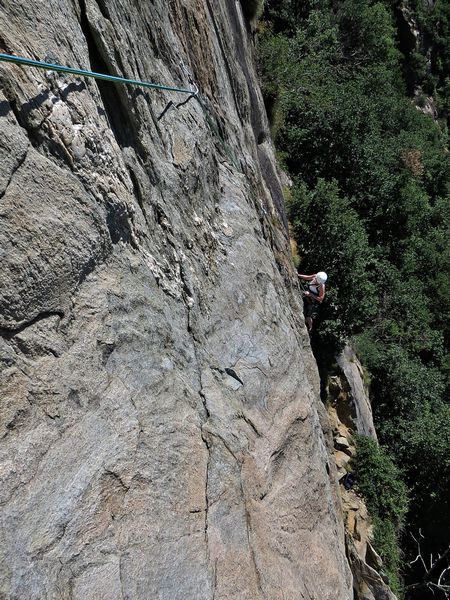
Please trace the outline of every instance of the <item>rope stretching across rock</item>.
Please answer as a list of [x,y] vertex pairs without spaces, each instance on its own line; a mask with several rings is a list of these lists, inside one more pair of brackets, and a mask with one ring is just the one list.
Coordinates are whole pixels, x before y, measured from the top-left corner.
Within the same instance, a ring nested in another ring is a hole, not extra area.
[[110,81],[117,83],[129,84],[149,88],[184,93],[196,96],[198,92],[196,85],[194,90],[170,86],[166,86],[159,84],[137,80],[128,79],[121,77],[100,73],[49,63],[39,61],[23,57],[0,53],[0,61],[6,62],[48,70],[50,70],[103,80]]
[[[214,121],[210,116],[209,111],[204,102],[200,99],[197,86],[194,84],[195,89],[180,88],[172,86],[168,86],[144,81],[129,79],[121,77],[74,68],[13,55],[0,53],[0,62],[5,62],[59,72],[113,82],[113,83],[128,84],[153,89],[177,92],[181,93],[188,94],[192,97],[196,98],[203,110],[209,126],[218,139],[227,156],[235,168],[241,170],[239,165]],[[165,109],[159,118],[163,116],[167,109]]]

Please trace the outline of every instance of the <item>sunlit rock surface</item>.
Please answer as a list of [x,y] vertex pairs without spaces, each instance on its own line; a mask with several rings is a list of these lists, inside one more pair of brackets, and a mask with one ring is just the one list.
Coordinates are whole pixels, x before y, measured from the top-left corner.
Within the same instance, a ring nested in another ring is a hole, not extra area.
[[0,427],[0,597],[13,600],[110,600],[265,599],[348,600],[353,597],[334,473],[319,421],[318,376],[310,350],[289,250],[281,191],[253,61],[251,41],[238,3],[233,0],[71,1],[28,2],[8,0],[0,4],[0,51],[185,88],[199,87],[202,103],[176,92],[152,91],[0,63],[0,360],[2,397]]

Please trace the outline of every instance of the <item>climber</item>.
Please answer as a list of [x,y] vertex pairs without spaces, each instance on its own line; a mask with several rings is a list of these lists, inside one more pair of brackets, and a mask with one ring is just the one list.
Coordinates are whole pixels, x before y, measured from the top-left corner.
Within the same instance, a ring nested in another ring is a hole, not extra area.
[[299,278],[307,282],[308,282],[306,288],[303,292],[305,315],[305,320],[308,330],[311,331],[313,326],[313,322],[317,315],[320,303],[322,302],[325,296],[325,283],[327,279],[327,273],[321,271],[312,275],[297,274]]
[[348,472],[340,479],[339,483],[342,483],[345,489],[349,490],[354,486],[355,482],[355,477],[353,473],[349,472]]

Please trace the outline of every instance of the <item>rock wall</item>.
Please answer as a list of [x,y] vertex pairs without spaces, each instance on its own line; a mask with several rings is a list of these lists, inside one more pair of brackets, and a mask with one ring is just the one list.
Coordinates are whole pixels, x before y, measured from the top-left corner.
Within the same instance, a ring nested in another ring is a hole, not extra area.
[[322,435],[318,376],[310,350],[289,253],[281,191],[252,58],[252,48],[239,3],[234,0],[121,0],[50,0],[46,2],[0,2],[0,51],[181,87],[198,84],[203,104],[176,93],[144,90],[0,63],[0,359],[2,399],[0,429],[0,597],[13,600],[87,600],[268,599],[345,600],[353,597],[333,465]]

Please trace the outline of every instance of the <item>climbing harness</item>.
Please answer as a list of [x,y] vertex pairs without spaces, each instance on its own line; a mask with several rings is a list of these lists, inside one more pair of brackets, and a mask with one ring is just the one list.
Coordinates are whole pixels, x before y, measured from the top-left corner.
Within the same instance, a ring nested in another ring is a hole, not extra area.
[[56,64],[43,62],[23,57],[0,53],[0,61],[7,62],[49,70],[98,79],[100,80],[111,81],[116,83],[129,84],[141,87],[185,93],[194,96],[198,95],[198,89],[196,85],[194,89],[188,89],[169,86],[148,82],[104,74],[60,65]]

